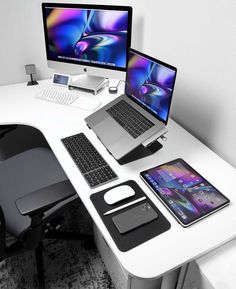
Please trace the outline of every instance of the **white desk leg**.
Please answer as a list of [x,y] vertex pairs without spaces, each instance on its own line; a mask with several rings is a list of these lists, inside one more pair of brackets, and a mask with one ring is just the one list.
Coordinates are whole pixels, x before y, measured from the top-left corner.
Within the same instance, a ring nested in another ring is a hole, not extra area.
[[129,275],[128,289],[161,289],[162,283],[162,278],[156,279],[146,279],[134,278],[130,276]]
[[[188,264],[187,269],[184,275],[185,275],[184,279],[182,281],[181,287],[176,286],[178,287],[175,289],[216,289],[209,281],[206,276],[202,273],[198,265],[195,261],[192,261],[192,262]],[[224,285],[222,288],[223,289]]]
[[167,274],[162,277],[162,282],[161,289],[176,289],[176,286],[178,282],[179,274],[181,269],[177,269],[175,270],[174,270]]
[[116,257],[113,253],[95,224],[94,225],[94,236],[96,245],[108,272],[111,278],[116,289],[161,289],[162,278],[156,279],[142,279],[130,276],[122,266],[119,262]]

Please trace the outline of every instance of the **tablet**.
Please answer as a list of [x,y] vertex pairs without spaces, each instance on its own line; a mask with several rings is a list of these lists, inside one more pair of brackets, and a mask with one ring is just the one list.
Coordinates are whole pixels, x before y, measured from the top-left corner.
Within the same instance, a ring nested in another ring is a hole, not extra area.
[[230,200],[220,192],[189,165],[182,159],[177,159],[172,161],[150,169],[140,173],[141,177],[155,193],[163,203],[180,223],[182,225],[186,227],[202,219],[229,204]]

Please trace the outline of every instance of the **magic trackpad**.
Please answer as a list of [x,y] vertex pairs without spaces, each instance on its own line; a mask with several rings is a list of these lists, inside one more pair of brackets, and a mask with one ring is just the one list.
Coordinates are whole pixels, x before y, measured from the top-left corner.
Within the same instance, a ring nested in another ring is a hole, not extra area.
[[113,143],[115,141],[122,135],[125,133],[124,129],[111,118],[109,117],[105,119],[98,124],[93,127],[93,129],[94,131],[104,144],[104,145]]

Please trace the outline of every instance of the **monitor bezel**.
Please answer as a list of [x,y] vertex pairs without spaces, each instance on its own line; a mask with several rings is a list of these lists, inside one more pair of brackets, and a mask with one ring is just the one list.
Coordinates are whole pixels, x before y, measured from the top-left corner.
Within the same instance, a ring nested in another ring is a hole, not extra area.
[[[128,57],[130,52],[134,53],[148,59],[149,60],[159,64],[175,71],[175,75],[174,80],[172,92],[170,98],[169,109],[168,107],[167,117],[166,121],[161,118],[150,109],[144,105],[135,98],[130,95],[129,94],[127,91],[127,81],[128,73],[126,73],[125,88],[125,94],[129,99],[133,101],[157,119],[162,122],[166,125],[168,122],[171,104],[172,102],[173,95],[175,84],[177,72],[177,68],[171,65],[157,59],[134,49],[133,48],[129,48]],[[128,61],[127,63],[127,71],[128,69]]]
[[[91,67],[111,70],[116,71],[126,72],[128,60],[128,54],[131,43],[132,25],[132,7],[130,6],[107,5],[86,4],[66,3],[54,3],[44,2],[46,3],[42,3],[42,10],[43,22],[44,34],[46,53],[47,61],[49,61],[55,63],[69,64],[76,65],[84,67]],[[90,9],[105,10],[109,10],[114,11],[112,10],[121,11],[127,11],[128,13],[128,21],[127,38],[126,55],[127,53],[126,62],[126,67],[121,67],[90,63],[86,62],[77,61],[61,59],[50,59],[49,55],[48,42],[48,37],[46,21],[46,15],[45,11],[47,6],[51,7],[66,8]]]

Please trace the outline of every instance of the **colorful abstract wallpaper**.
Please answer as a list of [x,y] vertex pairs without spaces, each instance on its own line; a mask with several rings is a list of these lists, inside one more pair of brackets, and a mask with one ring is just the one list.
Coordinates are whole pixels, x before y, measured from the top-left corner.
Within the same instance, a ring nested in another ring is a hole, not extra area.
[[132,52],[129,53],[127,76],[127,85],[126,94],[133,96],[137,100],[143,104],[155,114],[164,121],[167,121],[174,85],[176,71],[158,63],[156,63],[146,58]]
[[187,223],[192,221],[199,217],[203,216],[226,203],[227,199],[215,188],[200,175],[189,167],[186,163],[177,162],[174,164],[166,164],[156,168],[148,170],[145,174],[145,178],[149,181],[154,189],[162,199],[182,220],[183,223]]
[[46,17],[48,52],[48,56],[50,60],[67,60],[73,62],[79,61],[96,64],[120,67],[125,69],[126,65],[127,42],[128,24],[128,11],[104,10],[93,10],[73,8],[64,8],[46,7]]

